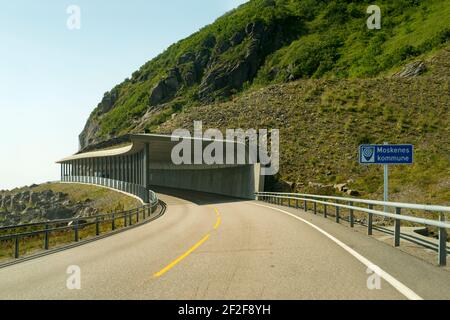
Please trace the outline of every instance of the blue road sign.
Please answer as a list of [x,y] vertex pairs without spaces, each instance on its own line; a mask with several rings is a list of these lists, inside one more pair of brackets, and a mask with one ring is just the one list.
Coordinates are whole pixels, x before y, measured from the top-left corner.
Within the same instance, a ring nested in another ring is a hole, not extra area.
[[413,145],[391,145],[387,144],[385,145],[361,145],[359,151],[359,160],[360,164],[413,164]]

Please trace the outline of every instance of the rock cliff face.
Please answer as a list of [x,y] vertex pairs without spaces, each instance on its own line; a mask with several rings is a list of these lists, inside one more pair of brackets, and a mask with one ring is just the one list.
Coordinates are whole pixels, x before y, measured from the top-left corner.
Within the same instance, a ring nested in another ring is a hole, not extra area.
[[95,215],[98,211],[90,206],[90,201],[80,202],[74,203],[69,200],[67,194],[59,192],[58,193],[48,190],[41,192],[27,191],[12,194],[6,193],[0,193],[0,226],[6,226],[29,223],[42,222],[58,219],[64,219],[79,216],[83,217]]
[[[234,33],[229,39],[219,40],[213,35],[206,37],[201,45],[202,49],[195,52],[186,52],[177,59],[176,65],[168,70],[165,75],[153,85],[149,91],[146,103],[146,111],[152,111],[152,107],[159,107],[170,102],[187,90],[193,90],[196,98],[201,103],[209,103],[218,98],[223,98],[241,90],[244,84],[254,79],[266,56],[281,47],[283,43],[288,37],[278,25],[268,25],[261,22],[249,23],[245,28]],[[113,109],[117,100],[119,89],[115,88],[110,92],[106,93],[101,102],[88,120],[79,138],[81,150],[90,145],[112,137],[114,133],[99,137],[101,119]],[[135,81],[149,80],[141,75],[139,80],[130,80]],[[223,55],[233,55],[231,59],[224,59]],[[139,119],[135,127],[140,125]]]

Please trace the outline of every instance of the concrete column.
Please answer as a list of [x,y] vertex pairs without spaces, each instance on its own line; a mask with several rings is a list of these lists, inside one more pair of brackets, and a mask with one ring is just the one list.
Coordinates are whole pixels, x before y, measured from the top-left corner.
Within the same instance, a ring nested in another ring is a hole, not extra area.
[[86,176],[86,170],[85,159],[81,159],[81,168],[82,182],[83,182],[87,181],[85,180]]
[[120,188],[121,190],[123,187],[123,157],[118,157],[118,166],[119,176]]
[[145,190],[144,198],[144,202],[148,203],[149,201],[149,191],[148,193],[149,187],[149,181],[148,177],[149,171],[149,163],[148,159],[149,155],[149,146],[146,142],[144,149],[144,151],[142,155],[142,178],[143,178],[142,182],[142,186],[144,186]]
[[78,166],[77,168],[78,160],[74,160],[73,163],[73,171],[72,173],[74,182],[77,182],[77,178],[78,176],[77,172]]
[[92,158],[88,158],[89,168],[89,183],[92,183],[93,181],[93,160]]
[[91,158],[91,183],[95,183],[95,158]]
[[94,158],[92,159],[93,161],[93,183],[96,184],[97,184],[97,162],[98,158]]
[[112,176],[114,181],[113,185],[113,189],[114,188],[118,187],[116,185],[117,176],[115,175],[117,175],[116,166],[116,157],[112,157],[111,160]]
[[119,173],[118,166],[118,157],[114,157],[114,168],[115,184],[115,188],[118,188]]
[[101,159],[101,180],[103,185],[105,184],[106,170],[106,159],[107,158],[103,157]]
[[104,168],[105,163],[103,162],[105,162],[105,158],[103,157],[101,158],[100,159],[100,181],[101,185],[105,185],[105,178],[104,180],[105,174],[105,166]]
[[133,157],[133,182],[134,184],[138,184],[137,173],[137,154],[134,154]]
[[127,192],[130,192],[129,188],[130,174],[130,159],[128,155],[124,157],[125,159],[125,163],[124,161],[125,166],[125,170],[124,171],[125,175],[126,187]]
[[110,157],[106,157],[105,160],[105,178],[108,180],[106,180],[107,182],[106,184],[109,188],[110,186]]
[[83,164],[84,180],[83,178],[84,182],[85,183],[89,181],[87,181],[88,173],[88,163],[87,159],[83,159]]
[[144,158],[145,148],[144,146],[144,150],[138,154],[137,159],[137,170],[138,184],[144,186],[144,180],[143,176],[144,172],[143,165],[144,167]]
[[142,183],[140,173],[141,161],[140,157],[140,153],[136,155],[136,184],[141,185]]
[[80,182],[81,171],[81,167],[80,165],[81,161],[79,160],[75,161],[77,162],[77,181]]

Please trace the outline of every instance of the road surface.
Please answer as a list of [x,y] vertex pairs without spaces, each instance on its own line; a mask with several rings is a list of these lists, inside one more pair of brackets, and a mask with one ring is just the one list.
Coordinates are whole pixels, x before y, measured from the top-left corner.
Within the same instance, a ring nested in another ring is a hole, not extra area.
[[[255,201],[245,201],[198,193],[163,190],[158,196],[168,205],[165,214],[156,220],[136,228],[84,245],[0,269],[0,299],[415,299],[450,299],[450,276],[448,272],[346,227],[312,214]],[[71,265],[80,266],[81,289],[69,290],[66,284],[68,278],[67,269]],[[372,263],[380,268],[373,267],[382,277],[375,275],[368,268]]]

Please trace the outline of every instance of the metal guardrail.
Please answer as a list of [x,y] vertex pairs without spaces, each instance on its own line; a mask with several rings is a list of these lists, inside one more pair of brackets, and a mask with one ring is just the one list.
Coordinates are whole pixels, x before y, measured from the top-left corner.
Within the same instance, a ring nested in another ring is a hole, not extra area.
[[[402,203],[398,202],[389,202],[351,198],[293,193],[265,192],[257,192],[255,194],[258,200],[280,205],[284,205],[284,199],[289,207],[301,208],[308,212],[308,204],[310,201],[313,205],[312,209],[315,215],[318,211],[317,204],[323,205],[323,216],[328,217],[328,206],[334,207],[334,212],[335,220],[338,224],[341,218],[340,209],[348,209],[350,227],[354,227],[354,212],[356,211],[368,214],[367,230],[368,235],[372,235],[373,225],[373,215],[381,216],[394,219],[394,247],[400,246],[400,231],[401,221],[406,221],[434,227],[438,228],[439,239],[438,248],[438,263],[441,267],[446,265],[447,252],[446,247],[448,234],[446,229],[450,229],[450,223],[446,223],[445,214],[450,212],[450,207],[446,206],[440,206]],[[439,213],[439,220],[434,220],[407,215],[402,215],[402,209],[420,210]],[[391,213],[383,211],[375,210],[373,206],[381,206],[394,209],[395,213]],[[367,208],[355,205],[355,203],[367,205]]]
[[139,207],[130,210],[97,215],[89,217],[80,217],[47,221],[47,222],[34,223],[19,225],[0,227],[0,244],[9,241],[14,241],[12,256],[17,260],[20,256],[20,242],[24,239],[30,239],[30,241],[37,237],[43,235],[42,249],[46,251],[50,249],[50,240],[52,233],[72,232],[72,239],[69,243],[80,242],[80,231],[89,226],[95,225],[95,235],[89,239],[95,238],[101,236],[101,230],[100,226],[107,224],[111,226],[111,230],[102,234],[104,235],[113,232],[117,229],[118,221],[123,221],[123,227],[119,229],[130,227],[137,224],[154,217],[153,214],[157,209],[159,201],[156,195],[153,191],[149,191],[149,196],[150,202]]

